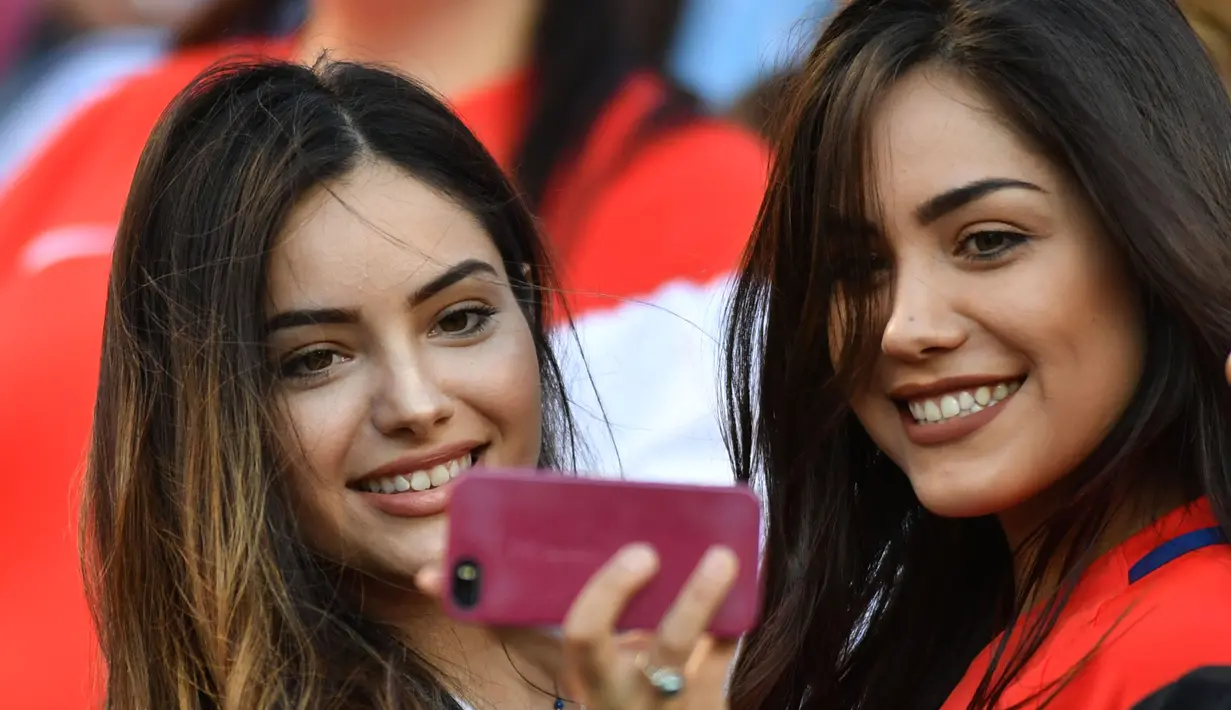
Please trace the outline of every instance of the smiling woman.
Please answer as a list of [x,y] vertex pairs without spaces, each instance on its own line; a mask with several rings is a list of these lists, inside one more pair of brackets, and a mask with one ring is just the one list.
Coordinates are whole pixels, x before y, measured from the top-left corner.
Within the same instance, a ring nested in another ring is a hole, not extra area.
[[[601,652],[618,641],[611,628],[630,595],[654,573],[654,554],[636,547],[597,574],[564,623],[565,645],[545,634],[501,632],[453,623],[438,604],[439,575],[454,481],[473,466],[576,470],[573,426],[547,329],[553,284],[532,217],[496,164],[460,120],[418,85],[389,73],[348,63],[303,67],[274,62],[216,68],[192,84],[173,106],[143,153],[117,241],[109,293],[85,507],[88,582],[107,666],[106,707],[194,710],[311,708],[429,710],[572,707],[583,697],[593,710],[624,710],[605,698],[652,696],[646,673]],[[735,573],[729,558],[719,553],[681,593],[693,601],[686,617],[665,617],[677,649],[704,629]],[[719,708],[721,673],[680,693],[681,708]],[[723,669],[732,650],[702,648],[695,657]]]
[[1154,0],[851,0],[831,20],[785,98],[774,175],[732,306],[727,365],[731,435],[739,477],[764,482],[769,508],[765,622],[747,641],[732,686],[732,706],[739,709],[944,710],[1028,708],[1122,710],[1197,667],[1231,663],[1231,391],[1222,377],[1231,337],[1231,158],[1231,106],[1206,55],[1175,3]]
[[413,573],[442,556],[450,483],[461,470],[479,462],[500,467],[533,467],[539,464],[541,444],[539,362],[534,335],[509,283],[508,268],[520,273],[520,265],[506,265],[500,250],[474,214],[397,166],[365,161],[340,181],[305,198],[289,215],[289,226],[269,256],[266,330],[277,396],[285,416],[283,449],[299,455],[291,468],[304,508],[300,525],[317,550],[395,585],[413,586]]

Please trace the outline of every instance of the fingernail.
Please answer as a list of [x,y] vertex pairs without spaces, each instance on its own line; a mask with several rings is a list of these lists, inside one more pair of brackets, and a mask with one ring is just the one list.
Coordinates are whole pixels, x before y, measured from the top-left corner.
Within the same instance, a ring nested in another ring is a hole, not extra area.
[[730,549],[723,547],[716,547],[708,550],[701,561],[699,574],[709,579],[716,580],[725,579],[733,575],[738,566],[738,558]]
[[629,572],[640,574],[651,571],[655,565],[657,560],[656,555],[652,548],[643,544],[634,544],[625,548],[622,557],[622,563]]

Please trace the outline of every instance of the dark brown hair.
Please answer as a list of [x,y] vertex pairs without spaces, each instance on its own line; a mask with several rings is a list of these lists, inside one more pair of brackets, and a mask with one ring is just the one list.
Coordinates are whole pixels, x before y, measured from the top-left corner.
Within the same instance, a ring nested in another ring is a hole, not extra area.
[[456,710],[436,671],[385,627],[365,618],[339,587],[339,571],[310,551],[301,540],[278,461],[285,461],[276,438],[264,315],[268,256],[291,211],[313,189],[345,176],[363,159],[389,162],[447,195],[475,215],[499,250],[535,340],[543,389],[543,466],[573,469],[573,429],[559,369],[548,342],[550,272],[530,213],[475,137],[432,95],[407,79],[351,64],[325,65],[318,71],[282,62],[222,66],[205,74],[179,97],[152,136],[141,159],[118,233],[107,302],[102,362],[89,460],[84,519],[87,581],[107,667],[107,707],[252,710],[299,708]]
[[[1058,592],[1047,594],[1038,620],[1023,624],[1021,648],[1010,652],[999,642],[972,706],[992,708],[1052,627],[1114,509],[1155,484],[1159,469],[1120,466],[1126,457],[1166,453],[1169,475],[1189,496],[1207,495],[1225,529],[1231,520],[1231,395],[1222,376],[1231,330],[1231,105],[1200,44],[1171,0],[853,0],[832,18],[788,93],[769,190],[736,289],[731,311],[726,364],[729,433],[739,479],[763,482],[768,500],[767,592],[762,627],[748,638],[733,679],[734,710],[838,709],[897,710],[940,707],[980,649],[1015,622],[1048,564],[1067,572]],[[869,123],[882,98],[902,75],[927,63],[978,87],[1025,139],[1078,184],[1141,288],[1147,337],[1144,373],[1131,404],[1105,440],[1071,476],[1075,491],[1037,533],[1038,562],[1016,589],[1008,545],[994,518],[941,519],[922,507],[903,472],[879,451],[847,404],[849,394],[879,345],[883,305],[861,295],[875,293],[869,208],[877,202],[868,192]],[[831,306],[844,320],[841,362],[830,362]]]

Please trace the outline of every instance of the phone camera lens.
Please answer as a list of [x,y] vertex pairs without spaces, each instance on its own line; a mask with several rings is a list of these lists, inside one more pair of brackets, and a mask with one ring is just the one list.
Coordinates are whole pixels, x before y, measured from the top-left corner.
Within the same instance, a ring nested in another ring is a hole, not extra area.
[[477,605],[480,594],[481,572],[478,564],[468,560],[461,560],[454,566],[453,575],[452,596],[455,603],[459,608],[470,609]]

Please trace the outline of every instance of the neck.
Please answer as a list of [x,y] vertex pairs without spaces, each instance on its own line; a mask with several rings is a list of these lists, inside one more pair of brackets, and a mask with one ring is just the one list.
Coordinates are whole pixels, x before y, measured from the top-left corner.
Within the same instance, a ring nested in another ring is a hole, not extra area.
[[[1033,573],[1040,572],[1039,580],[1024,602],[1023,609],[1029,609],[1058,590],[1064,578],[1066,557],[1072,557],[1078,543],[1070,533],[1042,565],[1036,564],[1042,536],[1036,533],[1061,506],[1063,500],[1070,499],[1077,491],[1061,483],[1023,505],[1000,515],[1000,521],[1012,551],[1015,589],[1024,590]],[[1097,533],[1086,559],[1090,561],[1108,552],[1171,511],[1188,501],[1181,490],[1170,488],[1160,488],[1143,495],[1119,496],[1104,525]]]
[[316,0],[300,36],[299,59],[311,65],[327,50],[331,59],[383,64],[421,81],[449,98],[484,87],[530,64],[540,4],[537,0],[415,0],[411,2],[388,2],[384,0]]
[[440,672],[442,681],[457,696],[476,708],[497,708],[501,710],[545,710],[552,707],[556,697],[560,667],[560,647],[557,641],[544,634],[529,631],[496,633],[486,628],[464,625],[448,617],[439,603],[407,589],[377,589],[371,584],[365,584],[365,606],[371,606],[376,616],[395,626],[419,654]]

